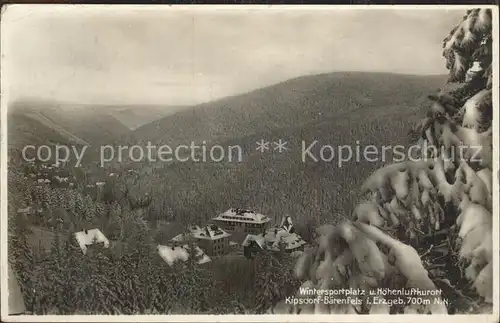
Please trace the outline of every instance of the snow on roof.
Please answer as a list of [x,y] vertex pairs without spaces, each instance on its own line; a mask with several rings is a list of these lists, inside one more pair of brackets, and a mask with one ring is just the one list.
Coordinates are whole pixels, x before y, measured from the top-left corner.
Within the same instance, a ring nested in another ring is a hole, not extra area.
[[289,235],[289,232],[282,228],[272,228],[268,230],[267,230],[265,234],[265,238],[267,242],[273,242],[277,240],[278,240],[284,236]]
[[273,250],[279,250],[279,243],[281,242],[285,244],[285,250],[292,250],[301,247],[307,243],[296,233],[291,233],[286,230],[282,228],[272,228],[267,231],[264,235],[255,235],[249,234],[245,239],[242,244],[244,247],[249,245],[251,241],[255,241],[263,249],[267,247]]
[[266,223],[270,221],[270,218],[262,214],[254,212],[254,211],[236,208],[232,208],[214,218],[214,220],[223,221],[249,222],[256,223]]
[[186,241],[192,238],[214,240],[222,238],[232,236],[230,234],[215,225],[209,225],[202,227],[195,225],[191,225],[188,229],[189,232],[178,234],[170,240],[178,242]]
[[244,241],[243,240],[242,246],[247,247],[245,246],[249,246],[252,241],[255,241],[263,250],[265,247],[266,240],[265,239],[262,235],[258,235],[248,234]]
[[188,229],[188,230],[192,232],[197,231],[203,230],[201,229],[203,228],[197,225],[190,225]]
[[285,249],[295,249],[307,243],[298,235],[294,233],[292,233],[288,235],[282,237],[284,242],[285,242]]
[[295,249],[307,243],[296,233],[291,233],[286,230],[282,228],[271,228],[266,232],[265,236],[266,243],[271,246],[271,248],[276,250],[279,246],[279,243],[282,242],[285,244],[285,249],[290,250]]
[[183,233],[179,234],[175,236],[171,239],[172,241],[179,242],[184,241],[191,237],[191,235],[189,234],[188,234]]
[[207,239],[214,240],[223,238],[228,237],[231,235],[219,227],[215,225],[207,225],[203,227],[195,226],[191,226],[189,229],[193,237],[199,239]]
[[[171,266],[177,261],[187,261],[189,258],[189,247],[187,244],[182,246],[172,246],[158,245],[157,248],[159,254],[166,263]],[[195,248],[197,256],[200,256],[200,258],[197,262],[198,264],[202,264],[212,261],[197,245]]]
[[98,243],[103,243],[106,248],[108,248],[110,243],[109,242],[109,241],[99,229],[93,229],[89,230],[86,230],[78,232],[74,234],[77,241],[84,254],[86,254],[87,250],[87,246],[92,245],[94,241],[94,240]]

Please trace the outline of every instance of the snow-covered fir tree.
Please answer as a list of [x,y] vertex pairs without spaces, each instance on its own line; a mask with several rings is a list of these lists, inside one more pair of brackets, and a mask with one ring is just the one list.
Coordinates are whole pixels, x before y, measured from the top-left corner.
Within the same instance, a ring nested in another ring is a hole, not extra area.
[[[313,250],[306,251],[296,264],[296,275],[304,282],[303,286],[325,289],[358,288],[366,291],[366,295],[380,288],[388,290],[406,290],[413,289],[422,291],[443,290],[441,295],[426,295],[420,304],[371,305],[365,297],[359,305],[305,305],[293,310],[302,313],[336,313],[340,314],[369,313],[394,314],[398,313],[447,314],[485,311],[492,302],[493,281],[492,258],[492,30],[492,14],[490,9],[474,9],[467,12],[461,21],[443,41],[443,53],[449,73],[449,80],[437,94],[430,93],[431,105],[427,115],[414,129],[419,134],[420,158],[387,166],[374,172],[361,187],[364,198],[355,209],[351,220],[337,226],[325,226],[319,229],[319,246]],[[394,299],[390,296],[376,295],[380,298]]]

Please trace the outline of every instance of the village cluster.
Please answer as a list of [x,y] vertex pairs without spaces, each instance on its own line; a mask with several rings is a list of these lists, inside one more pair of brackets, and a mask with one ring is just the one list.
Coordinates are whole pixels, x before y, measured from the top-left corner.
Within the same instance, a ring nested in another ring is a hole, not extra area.
[[[269,217],[251,210],[232,208],[218,215],[204,225],[191,225],[175,236],[157,245],[158,253],[168,265],[172,266],[176,261],[186,261],[190,256],[189,248],[194,247],[197,255],[196,262],[200,264],[211,262],[211,258],[242,254],[248,258],[252,258],[255,253],[264,250],[277,251],[281,250],[295,256],[302,252],[306,243],[299,234],[297,234],[290,216],[283,216],[280,225],[273,225],[274,221]],[[84,191],[99,189],[113,178],[117,178],[121,175],[117,173],[107,173],[108,180],[81,184],[76,179],[63,164],[46,164],[36,165],[30,162],[24,176],[24,180],[33,180],[37,186],[48,185],[52,187],[77,188],[74,186],[81,186]],[[106,233],[97,228],[93,228],[74,233],[75,240],[85,255],[89,247],[97,242],[107,248],[111,247],[118,242],[106,237]],[[18,213],[29,214],[41,214],[43,209],[26,208],[18,209]],[[136,170],[130,169],[125,171],[124,176],[136,176]]]
[[[164,261],[170,266],[179,261],[187,261],[190,256],[190,248],[194,246],[197,264],[209,263],[213,257],[220,257],[241,252],[248,258],[252,258],[258,251],[267,250],[276,252],[283,251],[293,256],[303,253],[306,242],[295,232],[291,217],[284,216],[279,226],[271,226],[271,218],[250,210],[232,208],[212,219],[211,223],[202,226],[196,225],[189,226],[184,233],[176,235],[165,244],[157,246],[157,251]],[[101,244],[105,247],[110,247],[110,242],[98,228],[75,233],[75,237],[85,255],[88,247],[96,243]],[[243,242],[238,236],[243,233]]]
[[[27,167],[24,178],[26,180],[35,180],[38,185],[49,184],[55,187],[75,187],[76,183],[76,179],[74,175],[71,175],[66,164],[61,162],[56,164],[43,164],[37,165],[35,162],[31,161],[26,163]],[[98,181],[94,183],[88,183],[84,186],[87,188],[103,187],[106,183],[105,181]],[[108,178],[117,178],[119,175],[115,173],[109,173]],[[126,172],[129,174],[137,173],[134,169],[130,169]],[[80,166],[74,166],[75,169],[81,168],[81,164]]]

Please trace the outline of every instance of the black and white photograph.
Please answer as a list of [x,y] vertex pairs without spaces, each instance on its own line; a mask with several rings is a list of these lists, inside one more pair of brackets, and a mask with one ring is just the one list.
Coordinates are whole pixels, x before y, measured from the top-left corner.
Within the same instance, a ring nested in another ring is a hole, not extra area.
[[413,322],[432,319],[495,322],[499,314],[499,241],[498,6],[265,6],[27,5],[4,5],[1,17],[1,295],[2,321],[128,321],[261,321],[288,322],[358,320],[389,322],[411,317]]

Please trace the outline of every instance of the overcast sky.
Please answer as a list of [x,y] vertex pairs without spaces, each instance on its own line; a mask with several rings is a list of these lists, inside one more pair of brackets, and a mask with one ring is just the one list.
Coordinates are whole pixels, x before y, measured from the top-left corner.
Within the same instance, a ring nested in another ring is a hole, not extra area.
[[114,6],[106,7],[44,6],[10,7],[2,17],[2,44],[4,89],[10,102],[23,97],[49,99],[81,103],[116,104],[153,104],[176,105],[193,104],[240,93],[302,75],[339,71],[377,71],[412,74],[443,74],[447,72],[441,53],[442,40],[465,13],[465,9],[443,10],[434,9],[416,10],[407,9],[391,10],[284,10],[276,7],[247,10],[176,9],[153,6],[143,9]]

